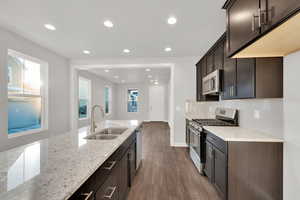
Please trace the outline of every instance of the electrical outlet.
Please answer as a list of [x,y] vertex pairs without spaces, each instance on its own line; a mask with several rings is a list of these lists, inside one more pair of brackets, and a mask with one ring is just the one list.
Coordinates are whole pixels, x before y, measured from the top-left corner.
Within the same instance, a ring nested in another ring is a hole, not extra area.
[[260,111],[258,110],[254,110],[254,118],[256,119],[260,119]]

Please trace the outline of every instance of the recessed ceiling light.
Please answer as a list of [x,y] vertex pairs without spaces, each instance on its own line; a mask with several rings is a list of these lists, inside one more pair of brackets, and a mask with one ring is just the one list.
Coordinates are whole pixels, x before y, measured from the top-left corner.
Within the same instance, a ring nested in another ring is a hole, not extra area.
[[149,72],[150,71],[152,70],[149,68],[148,67],[145,71]]
[[125,83],[125,80],[121,80],[122,83]]
[[57,29],[56,28],[54,25],[50,24],[45,24],[44,27],[49,30],[53,31]]
[[88,50],[84,50],[83,53],[86,54],[90,54],[92,53]]
[[166,46],[165,51],[168,52],[172,51],[172,48],[171,47],[167,47]]
[[130,50],[128,49],[124,49],[123,52],[126,53],[130,53]]
[[148,78],[152,78],[152,75],[148,75]]
[[160,84],[156,81],[156,82],[153,83],[156,85]]
[[108,69],[103,70],[107,73],[111,70]]
[[104,21],[104,26],[109,27],[107,28],[111,28],[115,25],[111,22],[113,21],[107,20]]
[[177,19],[174,17],[169,17],[167,22],[169,23],[167,24],[173,25],[177,23]]
[[115,74],[114,78],[117,79],[120,77],[116,75]]

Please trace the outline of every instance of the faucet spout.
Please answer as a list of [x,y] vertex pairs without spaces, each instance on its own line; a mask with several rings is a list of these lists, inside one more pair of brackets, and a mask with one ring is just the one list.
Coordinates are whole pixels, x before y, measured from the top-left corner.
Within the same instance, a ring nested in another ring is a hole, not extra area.
[[103,107],[99,105],[94,105],[91,110],[91,126],[90,131],[92,134],[96,132],[95,131],[97,127],[95,121],[95,109],[98,108],[99,108],[102,114],[102,118],[106,117],[105,116],[105,113]]

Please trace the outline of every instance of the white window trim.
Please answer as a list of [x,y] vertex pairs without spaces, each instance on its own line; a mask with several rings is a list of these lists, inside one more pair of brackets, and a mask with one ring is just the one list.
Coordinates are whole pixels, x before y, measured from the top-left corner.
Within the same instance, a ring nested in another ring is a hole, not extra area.
[[[19,132],[11,134],[8,134],[8,129],[7,131],[8,139],[14,138],[22,136],[34,134],[43,132],[48,130],[48,63],[37,58],[15,51],[11,49],[8,49],[7,56],[9,54],[20,57],[24,58],[24,59],[39,63],[41,66],[40,71],[41,69],[41,77],[42,83],[43,83],[40,91],[40,95],[32,95],[24,94],[26,95],[19,94],[15,94],[11,96],[34,97],[41,97],[41,106],[42,104],[41,113],[41,119],[42,117],[41,124],[41,128],[37,129],[34,129],[26,131]],[[9,98],[8,95],[7,98]],[[6,65],[7,67],[7,62]]]
[[[108,85],[107,85],[105,86],[104,87],[104,110],[105,116],[110,116],[112,113],[112,97],[113,99],[112,94],[112,87]],[[105,89],[108,88],[109,90],[109,112],[107,113],[105,113],[105,105],[106,107],[105,102]]]
[[133,114],[138,114],[140,112],[139,105],[139,100],[137,101],[138,103],[137,112],[128,112],[128,90],[138,90],[139,96],[140,94],[140,89],[136,87],[130,87],[132,88],[127,88],[125,94],[126,92],[126,113]]
[[[78,120],[83,121],[81,120],[86,120],[90,119],[90,115],[92,102],[91,103],[92,99],[92,87],[91,80],[82,76],[79,76],[78,79],[78,98],[77,98],[79,101],[79,85],[80,79],[88,82],[88,99],[89,97],[88,101],[87,112],[87,117],[83,118],[80,118],[79,115],[78,110],[77,110],[78,116]],[[79,109],[79,105],[78,103],[78,107],[77,109]]]

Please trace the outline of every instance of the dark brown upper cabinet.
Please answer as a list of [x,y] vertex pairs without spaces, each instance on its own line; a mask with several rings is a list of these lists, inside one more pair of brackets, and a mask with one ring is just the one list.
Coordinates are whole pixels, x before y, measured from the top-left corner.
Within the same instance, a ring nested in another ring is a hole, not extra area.
[[262,32],[263,32],[267,31],[285,18],[297,11],[300,7],[300,1],[298,0],[261,0],[261,14]]
[[196,99],[197,101],[201,101],[203,100],[202,89],[202,70],[201,65],[196,65]]
[[226,41],[224,36],[223,40],[220,41],[215,50],[214,55],[214,68],[217,69],[223,69],[224,63],[224,49],[225,41]]
[[236,67],[237,59],[233,59],[225,57],[224,58],[224,62],[223,81],[223,88],[222,99],[232,99],[236,96],[236,92],[235,88],[236,84],[236,71],[237,73]]
[[[281,57],[300,49],[300,39],[298,36],[300,33],[299,27],[300,13],[300,0],[227,0],[223,7],[227,12],[227,52],[229,57],[238,58],[272,57]],[[290,37],[286,37],[288,33]]]
[[214,50],[213,50],[209,52],[206,57],[207,63],[207,74],[208,74],[214,71],[215,67],[214,69]]
[[227,20],[228,22],[227,27],[228,51],[229,55],[235,52],[243,46],[257,37],[260,33],[258,22],[258,12],[260,4],[259,0],[237,0],[230,3],[227,8]]
[[196,64],[197,68],[196,79],[197,77],[197,101],[218,101],[220,96],[214,95],[202,95],[202,79],[213,70],[220,69],[222,73],[222,87],[221,98],[224,100],[239,99],[262,98],[283,98],[283,57],[249,58],[231,58],[227,57],[226,38],[226,33],[224,33],[220,39],[216,43],[200,61]]
[[223,34],[222,36],[213,46],[200,60],[196,65],[196,93],[196,97],[197,101],[218,101],[220,96],[216,95],[203,95],[202,92],[202,79],[207,75],[217,69],[223,69],[224,61],[224,47],[226,39],[226,34]]
[[199,101],[218,101],[219,99],[219,97],[217,96],[211,96],[203,95],[202,92],[202,79],[207,75],[206,64],[206,57],[203,57],[196,65],[196,100]]
[[263,98],[283,98],[283,57],[271,58],[245,58],[233,59],[227,58],[224,67],[224,85],[222,99],[226,100],[235,99]]
[[237,69],[236,76],[236,98],[241,98],[239,99],[246,98],[255,98],[255,59],[251,58],[244,58],[242,59],[237,59],[237,64],[236,71]]

